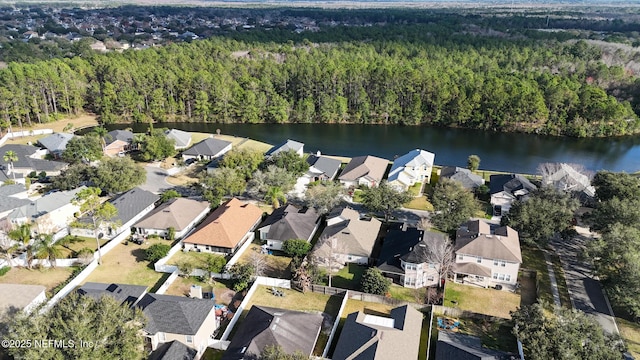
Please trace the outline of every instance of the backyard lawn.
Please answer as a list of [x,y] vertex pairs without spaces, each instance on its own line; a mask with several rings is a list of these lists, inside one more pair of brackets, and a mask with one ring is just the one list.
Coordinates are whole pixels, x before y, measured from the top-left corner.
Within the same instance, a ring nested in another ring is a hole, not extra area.
[[414,198],[409,202],[405,204],[404,205],[405,208],[414,209],[418,210],[433,211],[434,209],[432,204],[428,201],[426,196],[422,195]]
[[616,320],[621,336],[624,340],[629,352],[637,359],[640,359],[640,324],[636,323],[617,317]]
[[422,188],[422,184],[421,182],[417,182],[412,186],[410,186],[408,190],[409,192],[412,196],[416,196],[420,195]]
[[195,277],[178,277],[166,291],[166,295],[187,296],[190,292],[191,285],[197,285],[201,286],[203,292],[213,292],[215,296],[215,302],[218,304],[222,304],[229,305],[235,293],[235,292],[228,287],[232,285],[226,280],[216,280],[212,282],[204,282]]
[[137,285],[145,285],[149,287],[150,291],[160,286],[163,281],[170,275],[156,272],[151,264],[145,260],[145,249],[154,244],[159,243],[169,244],[166,240],[155,238],[149,238],[144,244],[140,245],[129,242],[128,245],[120,244],[103,256],[102,265],[99,265],[89,276],[85,282],[118,283]]
[[538,301],[543,301],[547,304],[553,304],[554,302],[551,290],[551,285],[548,271],[546,266],[546,262],[542,250],[535,248],[524,246],[521,249],[523,261],[521,268],[535,270],[537,273],[538,287],[539,285]]
[[340,271],[333,273],[332,278],[332,286],[334,287],[359,291],[361,278],[364,272],[368,268],[365,266],[352,263],[348,263],[348,265],[343,267]]
[[[60,258],[73,258],[77,256],[76,252],[84,248],[88,248],[94,251],[97,251],[97,244],[95,238],[88,237],[72,236],[71,235],[67,236],[75,239],[70,243],[61,249],[62,253]],[[103,246],[110,240],[103,237],[100,241],[100,245]]]
[[261,257],[264,261],[265,268],[262,275],[265,276],[277,278],[283,278],[287,279],[291,278],[291,274],[289,266],[292,259],[286,256],[281,252],[275,250],[274,255],[262,254],[260,244],[252,243],[241,256],[237,263],[243,263],[252,262],[251,257]]
[[69,278],[72,274],[73,268],[69,267],[64,267],[33,269],[14,267],[10,271],[1,277],[0,275],[0,283],[15,284],[40,285],[45,286],[48,293],[49,293],[57,286]]
[[507,291],[503,291],[492,289],[486,289],[474,286],[458,284],[453,282],[447,282],[445,287],[444,306],[465,310],[481,314],[510,319],[510,311],[515,311],[520,305],[520,295]]

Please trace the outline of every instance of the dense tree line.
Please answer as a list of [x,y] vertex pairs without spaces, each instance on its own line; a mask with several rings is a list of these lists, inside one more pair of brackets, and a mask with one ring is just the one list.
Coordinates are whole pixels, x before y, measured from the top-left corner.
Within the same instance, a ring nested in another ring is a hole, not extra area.
[[637,132],[638,119],[628,102],[620,102],[586,78],[608,80],[625,76],[601,64],[585,45],[539,44],[483,40],[475,44],[452,42],[411,44],[404,41],[282,44],[252,44],[228,40],[212,39],[142,51],[131,51],[63,60],[59,59],[31,64],[13,63],[0,72],[0,118],[14,125],[50,121],[63,114],[72,114],[84,110],[96,112],[105,123],[155,120],[237,122],[257,123],[330,122],[451,126],[506,131],[519,131],[572,136],[608,136]]

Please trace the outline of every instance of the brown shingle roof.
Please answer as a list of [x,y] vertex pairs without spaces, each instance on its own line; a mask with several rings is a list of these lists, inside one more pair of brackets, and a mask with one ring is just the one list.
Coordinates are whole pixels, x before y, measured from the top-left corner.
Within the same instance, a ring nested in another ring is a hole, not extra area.
[[182,231],[206,209],[209,207],[209,203],[205,201],[201,201],[185,198],[176,198],[162,205],[155,209],[145,217],[135,224],[134,227],[150,229],[167,229],[172,226],[176,231]]
[[[495,259],[508,261],[522,263],[522,259],[518,233],[513,229],[507,226],[496,229],[494,233],[487,231],[488,225],[482,221],[476,220],[469,222],[461,227],[457,232],[457,237],[455,247],[456,253],[468,255],[479,256],[489,259]],[[472,230],[479,228],[480,232]]]
[[359,157],[355,157],[347,164],[339,178],[340,180],[351,181],[356,180],[362,177],[366,177],[377,182],[381,181],[386,171],[389,162],[388,160],[372,156],[361,156]]
[[200,226],[196,229],[194,233],[184,240],[185,243],[208,245],[233,249],[242,239],[247,232],[251,231],[254,225],[261,219],[263,211],[255,205],[248,203],[244,203],[234,197],[220,206],[210,214]]

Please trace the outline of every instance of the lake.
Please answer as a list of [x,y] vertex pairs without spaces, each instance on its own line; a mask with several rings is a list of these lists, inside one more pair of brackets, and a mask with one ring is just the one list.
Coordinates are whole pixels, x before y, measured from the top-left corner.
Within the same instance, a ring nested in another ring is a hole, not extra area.
[[[481,169],[527,173],[536,173],[539,162],[563,162],[583,164],[587,169],[595,171],[603,169],[615,171],[634,172],[640,170],[640,137],[598,138],[583,139],[514,133],[501,133],[477,130],[430,127],[425,126],[415,127],[391,125],[317,124],[226,124],[204,123],[158,123],[155,127],[175,128],[187,131],[215,133],[218,128],[223,134],[247,137],[263,142],[275,144],[291,139],[305,143],[305,152],[321,152],[328,155],[356,156],[369,154],[390,159],[403,154],[414,148],[419,148],[436,153],[435,163],[441,165],[466,166],[467,157],[472,153],[481,157]],[[148,124],[118,124],[105,126],[110,130],[132,127],[135,132],[146,132]]]

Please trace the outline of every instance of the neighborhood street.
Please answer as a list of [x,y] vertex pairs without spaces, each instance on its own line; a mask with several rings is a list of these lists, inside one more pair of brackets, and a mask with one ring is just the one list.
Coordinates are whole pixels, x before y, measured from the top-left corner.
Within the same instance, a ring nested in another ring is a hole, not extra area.
[[596,319],[608,333],[617,334],[618,330],[609,305],[599,281],[592,278],[590,266],[579,259],[578,255],[584,247],[587,241],[592,236],[587,227],[576,226],[579,235],[574,237],[568,241],[564,241],[561,239],[554,239],[551,243],[561,260],[564,271],[568,289],[572,303],[574,308],[584,311],[585,313],[593,315]]
[[171,188],[173,186],[165,181],[167,176],[168,176],[167,171],[154,164],[149,164],[144,167],[147,173],[147,179],[145,183],[139,186],[143,189],[157,194],[158,194],[167,189]]

